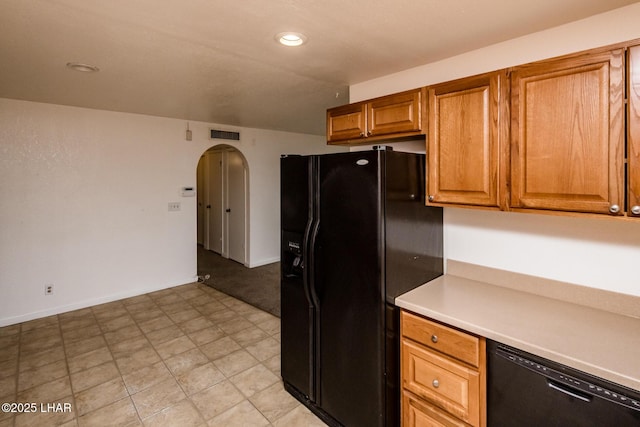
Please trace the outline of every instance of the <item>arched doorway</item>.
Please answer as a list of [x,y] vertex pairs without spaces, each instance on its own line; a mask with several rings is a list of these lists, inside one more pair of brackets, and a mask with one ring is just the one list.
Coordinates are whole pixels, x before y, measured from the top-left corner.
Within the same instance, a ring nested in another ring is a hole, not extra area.
[[212,147],[203,153],[197,165],[197,268],[198,280],[225,294],[277,316],[280,316],[280,263],[275,262],[250,268],[249,243],[249,192],[250,188],[248,162],[243,154],[234,147],[225,144]]
[[198,163],[197,170],[197,238],[198,243],[203,249],[212,251],[222,256],[233,260],[244,265],[248,264],[248,228],[247,224],[248,200],[248,166],[245,156],[234,147],[224,144],[214,146],[203,153]]

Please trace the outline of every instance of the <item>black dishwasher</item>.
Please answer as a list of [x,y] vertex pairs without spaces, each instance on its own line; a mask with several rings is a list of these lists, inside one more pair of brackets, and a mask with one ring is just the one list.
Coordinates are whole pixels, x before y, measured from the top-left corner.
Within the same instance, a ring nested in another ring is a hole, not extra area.
[[640,392],[618,385],[588,374],[487,339],[488,364],[487,385],[487,417],[489,427],[537,427],[541,426],[610,427],[640,426]]

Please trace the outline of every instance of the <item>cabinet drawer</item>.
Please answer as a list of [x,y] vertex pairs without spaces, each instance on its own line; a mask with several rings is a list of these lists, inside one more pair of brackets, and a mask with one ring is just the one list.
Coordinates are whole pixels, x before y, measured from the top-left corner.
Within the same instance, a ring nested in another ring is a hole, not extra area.
[[481,357],[480,344],[480,339],[448,327],[425,319],[409,313],[402,311],[402,335],[428,347],[476,367],[480,366]]
[[405,427],[430,427],[434,426],[441,427],[466,427],[469,425],[464,422],[449,415],[433,406],[426,405],[409,393],[403,391],[402,402],[402,425]]
[[479,372],[464,365],[453,361],[403,338],[402,345],[402,368],[403,388],[430,402],[451,414],[473,425],[479,425],[480,417],[480,376]]

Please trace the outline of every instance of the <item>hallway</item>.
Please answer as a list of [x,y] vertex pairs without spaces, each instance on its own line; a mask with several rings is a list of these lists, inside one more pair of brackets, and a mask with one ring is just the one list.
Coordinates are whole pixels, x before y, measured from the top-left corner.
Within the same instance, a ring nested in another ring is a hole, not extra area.
[[278,262],[253,268],[248,268],[232,260],[224,258],[212,251],[206,250],[199,244],[197,251],[198,261],[198,276],[205,277],[208,273],[211,277],[203,282],[209,286],[252,305],[275,316],[280,317],[280,263]]

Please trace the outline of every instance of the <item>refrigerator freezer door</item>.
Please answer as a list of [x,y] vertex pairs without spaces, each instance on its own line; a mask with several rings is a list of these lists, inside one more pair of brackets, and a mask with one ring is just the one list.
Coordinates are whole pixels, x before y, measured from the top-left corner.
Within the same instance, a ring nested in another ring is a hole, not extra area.
[[290,156],[281,159],[281,336],[281,371],[283,379],[289,386],[293,386],[302,397],[313,401],[315,397],[314,372],[314,308],[309,296],[308,281],[306,277],[306,237],[312,221],[310,177],[311,173],[311,158],[298,156]]

